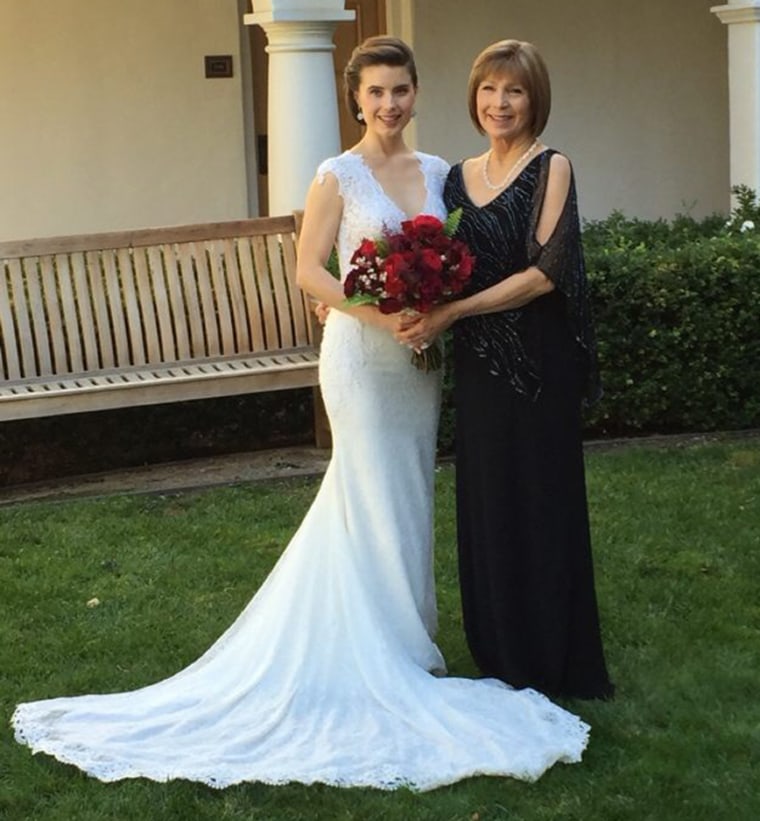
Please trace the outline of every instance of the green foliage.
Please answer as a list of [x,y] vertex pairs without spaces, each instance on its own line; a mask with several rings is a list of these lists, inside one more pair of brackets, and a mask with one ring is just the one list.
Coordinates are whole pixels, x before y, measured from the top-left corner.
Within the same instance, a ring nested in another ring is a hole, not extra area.
[[747,231],[756,231],[760,226],[760,203],[754,190],[745,185],[736,185],[731,188],[735,203],[729,219],[724,226],[728,233],[743,233]]
[[462,206],[455,209],[447,215],[447,217],[444,223],[443,232],[448,237],[453,237],[456,233],[460,224],[463,212]]
[[336,279],[340,279],[340,269],[337,249],[333,247],[325,267]]
[[584,240],[605,396],[588,416],[588,430],[599,435],[644,432],[699,431],[748,428],[760,425],[760,235],[754,230],[735,231],[734,223],[758,209],[744,197],[735,216],[728,222],[716,216],[701,222],[682,216],[669,223],[627,219],[619,214],[584,227]]
[[[564,703],[592,725],[590,745],[579,765],[556,765],[535,785],[497,777],[472,778],[428,793],[248,784],[221,790],[182,781],[155,783],[139,779],[104,784],[44,755],[35,756],[13,740],[8,719],[18,701],[75,693],[125,690],[145,685],[174,673],[198,657],[232,622],[276,561],[317,491],[315,481],[271,482],[167,496],[131,496],[0,507],[0,712],[0,818],[10,821],[243,821],[648,821],[743,821],[760,817],[760,704],[758,700],[760,617],[756,584],[760,569],[760,439],[747,437],[708,443],[592,450],[586,458],[597,587],[609,665],[618,689],[615,701]],[[476,676],[463,635],[457,578],[453,468],[443,464],[436,475],[436,573],[440,623],[437,639],[453,676]]]
[[355,306],[370,305],[377,304],[378,298],[372,294],[360,293],[347,298],[343,301],[346,305]]

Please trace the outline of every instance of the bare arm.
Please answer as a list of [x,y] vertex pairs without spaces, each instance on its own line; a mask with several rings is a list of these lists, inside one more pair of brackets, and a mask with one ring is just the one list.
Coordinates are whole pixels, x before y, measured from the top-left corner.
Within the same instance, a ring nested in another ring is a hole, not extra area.
[[[427,342],[444,331],[459,319],[472,315],[493,313],[522,307],[536,298],[552,291],[555,285],[538,267],[529,267],[476,294],[437,307],[422,317],[413,325],[407,322],[407,327],[396,336],[401,342],[418,345]],[[570,189],[571,169],[569,161],[563,155],[555,154],[551,159],[546,191],[537,227],[537,239],[542,245],[551,237],[561,215]]]
[[370,305],[349,307],[345,305],[343,288],[340,282],[327,270],[326,265],[334,245],[343,212],[343,200],[334,174],[327,173],[322,181],[314,179],[307,194],[303,220],[299,240],[296,279],[298,286],[324,305],[349,313],[362,321],[393,332],[398,328],[398,317],[381,314],[376,307]]

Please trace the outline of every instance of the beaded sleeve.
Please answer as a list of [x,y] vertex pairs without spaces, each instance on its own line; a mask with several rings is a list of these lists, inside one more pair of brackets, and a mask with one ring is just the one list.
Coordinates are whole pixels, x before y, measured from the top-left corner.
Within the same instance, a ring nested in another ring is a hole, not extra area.
[[585,369],[584,399],[589,405],[601,397],[601,386],[597,358],[596,342],[590,309],[585,262],[582,245],[575,181],[573,175],[563,210],[552,234],[542,246],[536,239],[537,227],[546,190],[551,156],[555,152],[547,151],[541,158],[541,166],[534,198],[529,231],[527,253],[529,265],[537,267],[550,279],[565,298],[567,316],[572,333],[583,354]]

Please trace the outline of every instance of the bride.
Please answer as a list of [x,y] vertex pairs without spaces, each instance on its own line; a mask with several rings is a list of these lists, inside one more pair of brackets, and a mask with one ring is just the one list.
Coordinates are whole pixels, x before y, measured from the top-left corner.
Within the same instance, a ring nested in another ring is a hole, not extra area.
[[410,351],[396,342],[397,319],[369,306],[345,308],[341,286],[324,267],[336,238],[343,275],[358,242],[421,212],[445,217],[442,190],[448,168],[442,159],[407,149],[401,134],[412,116],[418,86],[413,57],[405,43],[386,37],[370,39],[356,49],[345,72],[347,103],[366,131],[356,147],[321,164],[308,195],[299,250],[299,284],[329,307],[321,355],[320,378],[334,438],[334,453],[314,503],[275,568],[237,620],[203,656],[173,677],[133,692],[58,698],[18,705],[12,720],[17,739],[36,752],[45,752],[104,781],[141,777],[157,780],[190,779],[220,788],[244,781],[322,783],[341,786],[430,789],[481,773],[534,780],[557,761],[578,762],[587,742],[588,726],[534,690],[515,690],[497,680],[446,678],[444,661],[435,643],[436,609],[432,569],[432,508],[435,447],[441,373],[424,373],[410,364]]

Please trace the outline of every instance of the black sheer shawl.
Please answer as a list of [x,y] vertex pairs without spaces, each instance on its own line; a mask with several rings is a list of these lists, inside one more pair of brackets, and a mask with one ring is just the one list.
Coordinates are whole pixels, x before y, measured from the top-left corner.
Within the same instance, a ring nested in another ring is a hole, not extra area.
[[570,187],[564,206],[556,226],[550,237],[543,245],[539,244],[536,235],[548,180],[551,155],[556,152],[547,149],[540,158],[541,164],[535,192],[528,236],[527,254],[529,265],[538,268],[552,281],[555,287],[565,297],[565,309],[571,332],[581,352],[584,370],[584,402],[591,404],[600,398],[602,390],[598,365],[595,333],[591,313],[574,174],[572,172]]

